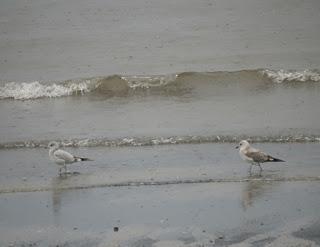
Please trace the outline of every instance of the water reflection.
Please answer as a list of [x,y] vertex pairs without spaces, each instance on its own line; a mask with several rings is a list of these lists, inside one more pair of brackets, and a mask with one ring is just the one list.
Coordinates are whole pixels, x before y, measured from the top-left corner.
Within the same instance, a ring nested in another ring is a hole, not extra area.
[[244,187],[243,191],[242,192],[242,203],[241,201],[242,206],[245,210],[250,207],[252,207],[254,203],[267,194],[272,192],[273,191],[275,186],[279,184],[279,182],[277,181],[269,181],[266,179],[270,178],[268,179],[274,178],[274,175],[270,174],[265,175],[257,174],[259,175],[254,175],[250,176],[250,179]]
[[61,209],[63,205],[62,200],[69,197],[66,195],[70,195],[70,191],[66,188],[70,188],[74,182],[73,179],[80,173],[73,173],[71,174],[65,174],[61,176],[58,176],[53,178],[51,183],[52,189],[52,207],[53,211],[54,223],[56,226],[60,226],[60,221]]
[[65,180],[69,177],[65,176],[58,176],[60,177],[53,178],[52,181],[52,199],[53,211],[55,215],[59,213],[61,206],[61,193],[62,195],[64,191],[60,189],[65,182]]

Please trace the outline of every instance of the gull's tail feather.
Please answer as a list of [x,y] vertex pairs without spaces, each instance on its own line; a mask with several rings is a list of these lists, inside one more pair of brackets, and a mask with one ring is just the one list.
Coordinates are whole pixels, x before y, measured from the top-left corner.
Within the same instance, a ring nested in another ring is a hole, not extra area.
[[284,162],[286,161],[277,158],[271,157],[273,156],[268,156],[268,162]]
[[89,158],[79,157],[75,157],[76,161],[93,161],[93,160]]

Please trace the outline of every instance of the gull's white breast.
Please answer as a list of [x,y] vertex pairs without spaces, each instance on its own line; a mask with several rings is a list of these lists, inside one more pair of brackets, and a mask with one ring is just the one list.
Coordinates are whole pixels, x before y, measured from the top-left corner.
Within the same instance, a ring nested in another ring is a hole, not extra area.
[[240,149],[239,152],[240,157],[245,161],[249,163],[254,163],[253,159],[245,155],[245,151]]

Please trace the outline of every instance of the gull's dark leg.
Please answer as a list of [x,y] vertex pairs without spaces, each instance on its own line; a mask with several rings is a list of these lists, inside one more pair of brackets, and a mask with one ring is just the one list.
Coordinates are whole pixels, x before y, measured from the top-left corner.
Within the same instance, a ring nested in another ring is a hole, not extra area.
[[262,168],[260,163],[258,163],[259,169],[260,167],[259,176],[261,176],[261,173],[263,169]]
[[250,166],[248,170],[250,177],[252,174],[252,164],[250,164]]

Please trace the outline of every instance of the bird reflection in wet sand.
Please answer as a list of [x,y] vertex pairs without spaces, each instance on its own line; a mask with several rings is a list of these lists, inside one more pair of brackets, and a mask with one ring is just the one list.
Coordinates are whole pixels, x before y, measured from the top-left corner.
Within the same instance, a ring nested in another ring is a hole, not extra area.
[[243,189],[242,195],[242,199],[241,203],[243,207],[245,210],[250,207],[252,207],[255,201],[264,196],[270,191],[271,191],[278,182],[273,181],[273,182],[262,180],[264,179],[259,179],[257,178],[262,178],[258,175],[253,177],[257,179],[250,180],[247,182]]
[[53,178],[52,183],[52,200],[53,212],[55,216],[58,215],[61,207],[61,198],[66,191],[65,191],[60,188],[63,188],[63,184],[66,182],[63,180],[67,180],[69,178],[60,176],[58,177]]
[[73,179],[77,174],[73,174],[75,175],[65,176],[60,176],[53,178],[51,183],[52,191],[52,205],[54,220],[56,226],[59,226],[59,219],[61,212],[60,213],[63,203],[62,205],[62,200],[66,199],[70,197],[70,190],[66,189],[72,187],[71,184],[73,184]]

